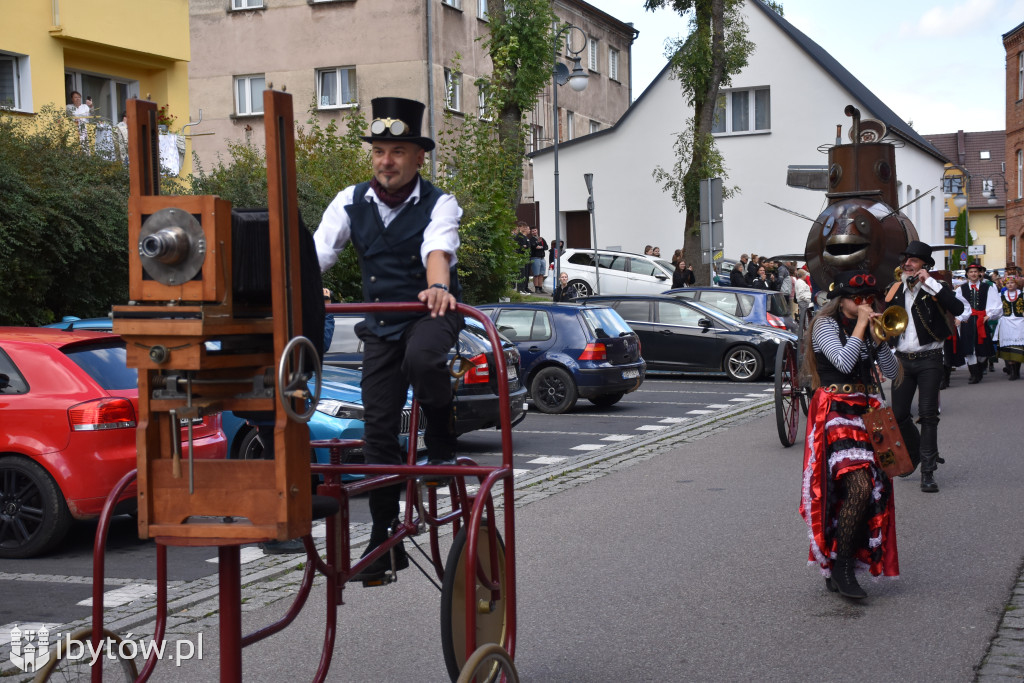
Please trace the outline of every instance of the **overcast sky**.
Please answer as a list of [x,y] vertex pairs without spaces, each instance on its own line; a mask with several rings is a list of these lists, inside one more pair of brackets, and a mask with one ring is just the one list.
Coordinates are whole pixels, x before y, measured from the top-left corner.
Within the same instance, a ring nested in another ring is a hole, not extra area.
[[[903,119],[912,122],[916,131],[925,134],[1005,129],[1005,53],[1000,36],[1024,22],[1024,0],[862,0],[854,4],[829,0],[781,0],[785,18],[826,50]],[[633,47],[633,97],[637,98],[666,64],[665,39],[684,36],[688,30],[687,19],[669,10],[643,11],[644,0],[588,0],[592,5],[625,22],[632,22],[640,33]]]

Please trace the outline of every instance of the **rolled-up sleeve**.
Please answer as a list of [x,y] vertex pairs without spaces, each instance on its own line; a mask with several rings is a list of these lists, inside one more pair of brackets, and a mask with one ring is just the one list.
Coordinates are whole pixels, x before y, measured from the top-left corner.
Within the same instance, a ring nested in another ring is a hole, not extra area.
[[352,204],[354,191],[353,186],[349,186],[339,193],[326,209],[319,225],[314,234],[314,240],[321,272],[325,272],[335,264],[339,254],[350,240],[351,230],[350,218],[344,207]]
[[440,250],[450,255],[450,266],[454,266],[457,262],[457,250],[460,245],[460,240],[458,230],[463,212],[454,196],[444,193],[436,202],[431,214],[431,219],[424,232],[424,237],[421,249],[421,257],[425,267],[427,262],[427,257],[430,252]]

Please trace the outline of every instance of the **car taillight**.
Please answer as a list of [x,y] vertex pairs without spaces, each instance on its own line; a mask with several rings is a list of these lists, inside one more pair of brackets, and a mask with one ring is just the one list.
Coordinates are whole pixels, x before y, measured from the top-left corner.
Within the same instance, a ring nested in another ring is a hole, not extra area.
[[72,406],[68,410],[69,421],[73,431],[93,431],[130,428],[136,428],[136,419],[133,407],[129,400],[121,398],[107,398],[90,401]]
[[605,344],[597,342],[587,344],[578,360],[583,361],[603,361],[607,360],[607,354]]
[[772,314],[768,313],[767,316],[767,321],[770,326],[781,329],[787,329],[784,321],[780,318]]
[[466,374],[463,379],[464,384],[476,384],[487,383],[489,378],[489,371],[488,362],[485,354],[482,353],[469,359],[472,366]]

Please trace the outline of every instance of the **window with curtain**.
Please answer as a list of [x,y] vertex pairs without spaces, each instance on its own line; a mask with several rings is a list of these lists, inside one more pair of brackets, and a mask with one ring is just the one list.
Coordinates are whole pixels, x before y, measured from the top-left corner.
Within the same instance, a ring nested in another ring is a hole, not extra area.
[[21,109],[20,92],[19,61],[17,57],[4,53],[0,53],[0,107],[8,107],[15,109]]
[[566,140],[571,140],[575,138],[574,112],[570,110],[566,110]]
[[488,111],[488,105],[489,83],[485,80],[482,79],[477,82],[478,102],[478,117],[483,120],[490,120],[491,118]]
[[609,48],[609,78],[618,81],[619,79],[618,73],[619,65],[619,51],[613,48]]
[[236,115],[251,115],[263,113],[263,92],[266,88],[265,74],[236,76],[235,83]]
[[264,4],[263,0],[232,0],[232,9],[237,10],[254,9],[263,8]]
[[488,0],[478,0],[478,18],[485,20],[488,19]]
[[712,124],[712,134],[738,134],[771,131],[770,88],[750,88],[730,90],[720,93],[717,103]]
[[590,127],[589,132],[592,134],[598,132],[600,129],[600,122],[592,120],[590,122]]
[[356,72],[355,67],[337,67],[317,70],[317,98],[319,109],[352,106],[357,105]]
[[599,64],[598,60],[599,56],[599,48],[598,39],[592,37],[588,37],[588,69],[592,71],[599,71]]
[[461,0],[442,0],[442,4],[444,4],[457,9],[461,9],[462,3],[461,5]]
[[462,74],[451,70],[445,67],[444,73],[446,92],[446,105],[449,110],[462,112],[461,100],[462,88]]

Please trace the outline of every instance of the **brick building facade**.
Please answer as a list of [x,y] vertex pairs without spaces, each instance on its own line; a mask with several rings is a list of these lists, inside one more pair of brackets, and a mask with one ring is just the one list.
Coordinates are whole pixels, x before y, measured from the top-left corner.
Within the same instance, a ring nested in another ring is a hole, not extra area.
[[1015,263],[1019,266],[1024,265],[1024,22],[1002,36],[1006,57],[1006,108],[1005,177],[1007,185],[1006,210],[1006,239],[1007,261]]

